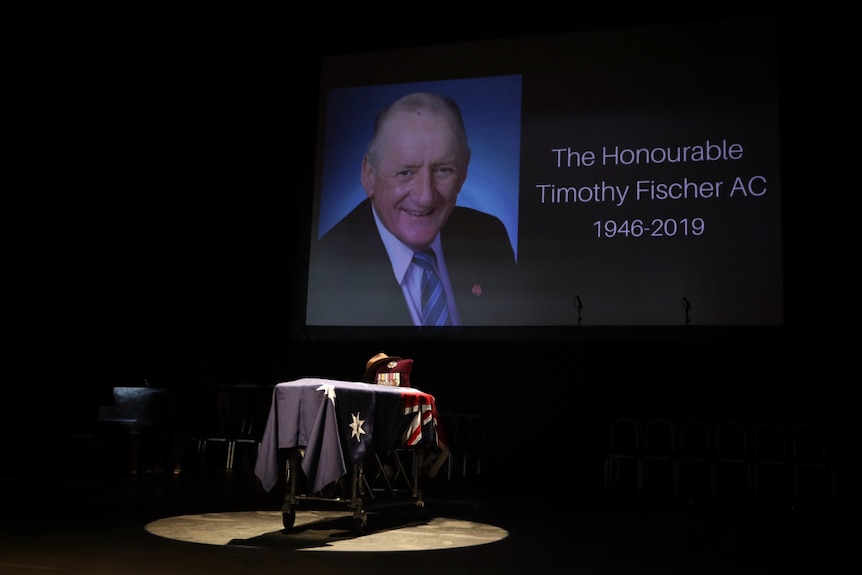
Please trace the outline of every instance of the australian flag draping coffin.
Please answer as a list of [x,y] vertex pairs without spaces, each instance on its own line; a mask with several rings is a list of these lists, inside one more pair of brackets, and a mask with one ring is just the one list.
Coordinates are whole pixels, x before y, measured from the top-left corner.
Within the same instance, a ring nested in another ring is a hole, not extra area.
[[279,383],[274,387],[271,407],[254,470],[265,490],[270,491],[278,481],[278,449],[303,448],[304,454],[301,465],[311,493],[316,493],[345,474],[350,466],[363,463],[372,453],[383,454],[394,449],[424,446],[438,456],[427,473],[435,475],[448,453],[442,431],[438,426],[438,415],[434,396],[412,388],[318,378],[305,378],[294,381]]

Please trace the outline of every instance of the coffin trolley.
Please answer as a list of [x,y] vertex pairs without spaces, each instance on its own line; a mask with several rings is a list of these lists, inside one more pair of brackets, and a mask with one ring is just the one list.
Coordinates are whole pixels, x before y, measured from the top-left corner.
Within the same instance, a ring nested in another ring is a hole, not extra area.
[[367,511],[395,505],[412,505],[422,515],[425,505],[420,484],[423,475],[435,475],[448,454],[438,423],[435,397],[414,388],[316,378],[305,378],[276,385],[255,468],[255,472],[267,493],[283,480],[285,493],[282,509],[283,523],[286,530],[293,529],[297,507],[317,500],[344,504],[353,511],[353,529],[359,534],[367,532]]

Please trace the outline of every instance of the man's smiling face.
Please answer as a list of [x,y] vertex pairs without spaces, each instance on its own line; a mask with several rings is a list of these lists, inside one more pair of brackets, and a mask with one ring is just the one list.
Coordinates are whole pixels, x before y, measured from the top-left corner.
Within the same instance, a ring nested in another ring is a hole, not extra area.
[[424,108],[419,110],[394,112],[386,121],[379,136],[380,140],[373,159],[366,157],[362,167],[362,183],[383,224],[395,237],[415,251],[428,247],[444,225],[455,206],[458,194],[466,178],[470,153],[453,119],[446,112]]

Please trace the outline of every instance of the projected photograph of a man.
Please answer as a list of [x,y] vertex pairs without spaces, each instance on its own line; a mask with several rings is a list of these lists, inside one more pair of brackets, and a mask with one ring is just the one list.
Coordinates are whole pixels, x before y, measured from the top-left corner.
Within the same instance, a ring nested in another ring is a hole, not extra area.
[[[306,322],[311,325],[386,326],[418,326],[505,325],[508,299],[518,282],[516,254],[508,228],[499,216],[457,202],[471,169],[472,151],[464,116],[457,100],[444,93],[424,90],[405,93],[381,109],[373,119],[371,136],[357,170],[364,196],[349,212],[311,243]],[[517,197],[515,193],[513,222],[517,223]],[[488,188],[481,193],[491,195],[496,191]]]

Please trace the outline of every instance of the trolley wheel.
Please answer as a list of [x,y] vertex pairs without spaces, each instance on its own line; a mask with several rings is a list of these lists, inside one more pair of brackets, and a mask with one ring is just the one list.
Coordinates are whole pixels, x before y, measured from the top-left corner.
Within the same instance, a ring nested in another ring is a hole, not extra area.
[[367,531],[367,521],[363,518],[359,517],[355,517],[351,520],[353,521],[352,528],[353,532],[357,535],[364,535]]
[[295,524],[296,512],[293,508],[288,512],[283,512],[282,517],[283,525],[286,530],[291,530]]

